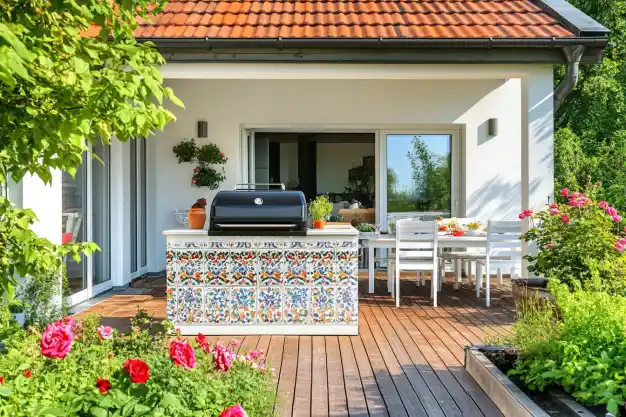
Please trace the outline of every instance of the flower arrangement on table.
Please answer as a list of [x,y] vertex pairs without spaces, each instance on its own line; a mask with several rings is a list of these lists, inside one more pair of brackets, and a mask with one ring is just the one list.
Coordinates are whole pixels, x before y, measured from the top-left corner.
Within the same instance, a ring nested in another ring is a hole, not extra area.
[[194,187],[207,187],[212,190],[217,189],[220,183],[226,179],[224,167],[219,170],[213,167],[213,165],[225,165],[228,159],[216,144],[211,143],[198,147],[195,142],[195,139],[185,139],[173,147],[173,152],[177,157],[178,163],[187,162],[198,162],[193,171],[191,182]]
[[183,337],[166,322],[162,323],[168,332],[150,332],[153,325],[152,318],[141,311],[131,322],[131,331],[126,335],[101,324],[96,316],[78,320],[71,317],[47,325],[42,332],[36,328],[18,331],[4,341],[9,351],[0,356],[0,407],[7,415],[24,416],[42,415],[139,416],[168,415],[194,415],[232,417],[271,415],[275,397],[272,371],[268,368],[263,350],[251,350],[246,353],[238,353],[240,341],[232,340],[229,345],[218,343],[211,345],[202,333],[189,340]]

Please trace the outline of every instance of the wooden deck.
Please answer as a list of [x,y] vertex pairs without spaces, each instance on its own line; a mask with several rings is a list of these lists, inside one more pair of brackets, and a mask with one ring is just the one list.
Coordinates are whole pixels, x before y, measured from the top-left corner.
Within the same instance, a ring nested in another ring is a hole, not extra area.
[[[377,278],[375,294],[367,294],[366,274],[361,274],[360,291],[359,336],[249,336],[238,338],[243,341],[240,349],[264,349],[275,371],[279,396],[277,411],[278,416],[312,417],[349,416],[406,416],[410,417],[429,416],[502,416],[500,412],[463,367],[463,345],[483,342],[485,333],[502,334],[508,332],[515,314],[509,291],[492,288],[492,308],[484,308],[484,298],[477,299],[467,283],[456,292],[448,282],[440,294],[440,307],[433,308],[428,297],[429,287],[416,287],[414,281],[403,281],[403,303],[401,308],[395,308],[394,300],[386,294],[386,282]],[[115,295],[81,313],[103,314],[103,321],[126,331],[129,318],[141,308],[161,319],[165,314],[163,280],[151,280],[146,294],[125,294]],[[231,338],[211,337],[211,342],[222,340],[227,343]]]

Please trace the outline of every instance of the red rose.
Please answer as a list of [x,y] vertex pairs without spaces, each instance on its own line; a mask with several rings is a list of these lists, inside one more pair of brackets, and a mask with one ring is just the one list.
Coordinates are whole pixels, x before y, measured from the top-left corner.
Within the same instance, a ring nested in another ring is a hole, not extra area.
[[109,380],[105,379],[97,378],[96,386],[99,390],[101,394],[105,394],[112,386]]
[[123,367],[129,375],[131,381],[135,383],[142,384],[146,383],[150,376],[150,370],[148,364],[143,361],[139,359],[129,359],[123,363]]
[[2,376],[0,376],[0,385],[4,384],[5,382],[5,378]]
[[206,336],[201,333],[199,333],[196,337],[195,339],[198,344],[205,352],[209,353],[211,350],[211,348]]
[[176,340],[171,343],[169,353],[170,353],[170,357],[176,366],[182,366],[186,369],[189,370],[195,367],[196,362],[195,359],[195,353],[192,346],[185,340],[181,341]]
[[248,417],[246,411],[242,408],[240,404],[235,404],[237,405],[228,408],[223,411],[220,415],[220,417]]
[[225,157],[224,153],[221,153],[220,155],[223,160]]
[[24,377],[29,378],[31,378],[32,374],[30,369],[27,369],[23,371],[23,373]]

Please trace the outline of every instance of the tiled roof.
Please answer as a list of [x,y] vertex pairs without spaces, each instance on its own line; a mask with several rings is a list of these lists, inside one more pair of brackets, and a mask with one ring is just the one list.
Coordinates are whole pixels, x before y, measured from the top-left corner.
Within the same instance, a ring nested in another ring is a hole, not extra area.
[[151,23],[142,21],[135,35],[140,38],[352,38],[524,38],[569,37],[574,35],[553,18],[529,0],[284,0],[170,0],[163,12],[153,18]]

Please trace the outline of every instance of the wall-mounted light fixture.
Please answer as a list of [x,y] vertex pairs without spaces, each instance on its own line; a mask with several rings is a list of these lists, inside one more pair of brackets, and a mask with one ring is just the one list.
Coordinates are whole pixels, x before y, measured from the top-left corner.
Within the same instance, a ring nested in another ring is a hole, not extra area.
[[488,120],[488,135],[492,137],[494,137],[498,135],[498,119],[496,118],[492,118]]
[[208,136],[208,125],[207,121],[198,121],[197,132],[197,137],[200,138],[207,138]]

